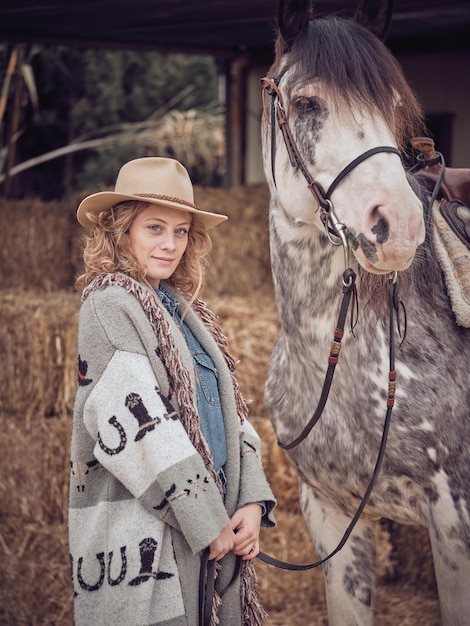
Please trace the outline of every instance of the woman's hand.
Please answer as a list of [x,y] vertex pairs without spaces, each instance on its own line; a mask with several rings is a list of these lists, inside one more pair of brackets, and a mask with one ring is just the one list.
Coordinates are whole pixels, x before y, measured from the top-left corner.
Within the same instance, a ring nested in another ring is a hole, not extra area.
[[235,540],[232,550],[234,554],[242,556],[244,560],[254,559],[259,554],[259,536],[261,523],[262,509],[260,505],[253,503],[245,506],[237,510],[231,519],[229,527],[233,530]]
[[225,528],[213,542],[209,545],[210,551],[209,556],[209,560],[215,559],[218,560],[222,559],[226,554],[232,550],[235,544],[235,539],[236,537],[232,528],[232,524],[231,524]]

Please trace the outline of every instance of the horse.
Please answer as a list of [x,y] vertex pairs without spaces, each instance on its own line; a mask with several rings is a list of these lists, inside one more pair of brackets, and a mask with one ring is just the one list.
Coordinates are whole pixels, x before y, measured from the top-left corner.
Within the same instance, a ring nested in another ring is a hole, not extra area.
[[[269,221],[271,265],[280,330],[271,355],[265,386],[265,404],[280,444],[287,449],[299,475],[299,501],[319,559],[326,559],[338,546],[371,482],[384,434],[385,416],[392,411],[382,462],[364,509],[343,548],[323,564],[329,626],[373,625],[376,556],[375,525],[381,518],[428,528],[443,626],[470,625],[470,388],[467,368],[470,363],[470,330],[456,323],[440,263],[436,257],[428,190],[408,168],[410,138],[425,131],[421,108],[394,56],[384,44],[393,8],[388,0],[360,1],[352,17],[340,14],[316,17],[308,0],[280,0],[278,7],[275,59],[263,83],[264,112],[261,126],[264,169],[270,192]],[[320,418],[304,437],[298,438],[321,399],[328,363],[338,364]],[[354,290],[343,334],[335,331],[335,322],[352,279],[344,268],[354,271]],[[390,357],[392,337],[395,343],[392,378]]]

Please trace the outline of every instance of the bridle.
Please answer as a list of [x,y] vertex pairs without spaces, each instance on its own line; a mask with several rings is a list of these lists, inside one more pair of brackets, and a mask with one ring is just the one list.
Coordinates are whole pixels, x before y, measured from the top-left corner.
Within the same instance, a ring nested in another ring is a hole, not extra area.
[[[356,167],[371,156],[381,152],[394,153],[401,157],[400,153],[396,147],[390,146],[377,146],[362,153],[346,166],[336,177],[325,192],[321,184],[313,178],[307,167],[293,136],[289,123],[287,110],[279,86],[281,79],[290,67],[287,63],[276,77],[265,77],[261,79],[264,116],[271,129],[271,169],[273,181],[276,186],[275,169],[276,147],[276,127],[280,129],[290,161],[291,166],[300,170],[307,183],[307,187],[314,197],[321,211],[320,216],[328,238],[333,245],[342,245],[347,249],[347,244],[344,225],[338,220],[334,212],[331,197],[335,189],[346,176]],[[339,243],[332,238],[332,234],[339,239]],[[271,98],[269,106],[267,99]]]

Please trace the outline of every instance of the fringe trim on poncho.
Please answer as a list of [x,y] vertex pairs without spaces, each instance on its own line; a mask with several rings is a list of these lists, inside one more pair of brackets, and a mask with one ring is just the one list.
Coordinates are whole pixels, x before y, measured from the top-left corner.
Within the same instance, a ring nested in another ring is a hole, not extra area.
[[241,592],[242,614],[242,626],[261,626],[268,616],[264,610],[260,602],[258,587],[258,581],[254,566],[253,559],[246,561],[242,561],[241,572]]
[[[202,458],[206,467],[221,491],[222,487],[220,480],[213,470],[211,451],[201,433],[199,416],[196,409],[196,397],[190,374],[181,361],[169,323],[165,320],[163,309],[156,303],[157,296],[148,289],[126,274],[100,274],[82,292],[82,302],[93,291],[111,286],[121,286],[138,299],[156,335],[159,345],[159,355],[167,372],[171,388],[176,395],[180,411],[180,419],[192,443]],[[215,321],[216,317],[203,301],[195,299],[192,308],[208,330],[221,351],[231,374],[238,415],[241,423],[247,418],[248,407],[241,393],[239,385],[234,373],[237,362],[229,352],[226,338]],[[252,561],[243,561],[240,578],[241,590],[242,626],[261,626],[267,616],[260,603],[257,578]],[[219,624],[217,613],[221,600],[218,594],[214,592],[213,612],[211,626]]]

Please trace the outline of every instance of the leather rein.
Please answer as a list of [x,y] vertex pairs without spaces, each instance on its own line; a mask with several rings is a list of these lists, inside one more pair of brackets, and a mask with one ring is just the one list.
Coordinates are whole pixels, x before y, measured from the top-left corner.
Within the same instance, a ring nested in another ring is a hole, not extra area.
[[[262,78],[264,114],[271,128],[271,166],[273,179],[275,186],[275,162],[276,126],[280,129],[292,166],[299,169],[306,180],[308,188],[317,202],[321,212],[320,216],[325,228],[326,236],[333,245],[343,245],[346,261],[348,257],[348,244],[345,233],[345,227],[336,217],[331,199],[331,195],[341,181],[358,165],[370,157],[381,152],[394,153],[401,157],[400,152],[393,146],[379,146],[366,151],[357,157],[344,168],[333,181],[326,192],[318,182],[314,180],[307,168],[292,134],[288,120],[288,115],[279,86],[280,81],[288,68],[287,64],[278,76],[273,78],[268,77]],[[385,452],[396,389],[395,352],[395,320],[400,331],[399,315],[400,301],[398,295],[397,276],[396,272],[390,275],[388,286],[389,314],[389,368],[387,408],[379,452],[371,478],[363,497],[348,527],[336,548],[324,558],[312,564],[293,564],[279,560],[261,551],[256,558],[276,567],[289,570],[304,571],[320,566],[340,551],[344,546],[366,506],[378,476]],[[306,438],[320,418],[327,402],[336,366],[339,358],[346,319],[352,296],[356,289],[356,274],[346,263],[346,268],[342,276],[343,297],[328,360],[328,366],[318,404],[310,420],[298,436],[288,443],[277,441],[281,449],[289,450],[297,446]],[[267,96],[271,96],[270,116],[267,115]]]

